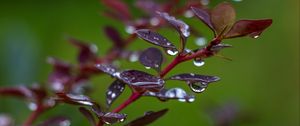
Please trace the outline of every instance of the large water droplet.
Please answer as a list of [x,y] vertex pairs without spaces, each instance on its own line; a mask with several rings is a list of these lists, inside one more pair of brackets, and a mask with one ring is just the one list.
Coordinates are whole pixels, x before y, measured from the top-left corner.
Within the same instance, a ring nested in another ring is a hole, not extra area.
[[28,102],[28,107],[31,111],[35,111],[37,108],[37,104],[32,102],[30,102],[29,104]]
[[206,87],[207,89],[207,84],[205,83],[198,82],[200,83],[190,83],[189,86],[192,91],[198,93],[203,93],[201,92],[205,91]]
[[207,42],[206,38],[202,37],[199,37],[195,39],[195,44],[199,46],[204,46]]
[[167,54],[168,54],[173,56],[179,53],[178,52],[177,50],[167,49]]
[[201,60],[195,59],[193,62],[195,66],[200,67],[204,65],[206,63],[204,61],[200,59]]
[[60,121],[59,126],[70,126],[70,124],[71,124],[69,120],[66,120],[61,122]]
[[138,55],[137,53],[132,53],[129,58],[130,63],[131,62],[135,62],[138,61],[139,56]]
[[190,10],[188,10],[184,12],[184,16],[187,18],[190,18],[194,16],[194,13]]
[[153,26],[155,26],[159,25],[159,19],[156,17],[154,17],[150,19],[150,24]]
[[136,28],[133,26],[128,25],[130,26],[126,26],[125,30],[127,33],[132,34],[135,32]]

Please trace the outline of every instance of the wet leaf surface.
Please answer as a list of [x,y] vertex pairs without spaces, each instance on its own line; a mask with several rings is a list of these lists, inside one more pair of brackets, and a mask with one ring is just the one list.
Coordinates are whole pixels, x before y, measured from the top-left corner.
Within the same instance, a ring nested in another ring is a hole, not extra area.
[[94,104],[94,102],[88,97],[84,95],[67,94],[63,93],[56,93],[57,97],[53,99],[57,100],[56,101],[70,104],[79,105],[93,106]]
[[144,93],[144,96],[148,96],[157,97],[159,100],[164,101],[172,99],[177,99],[178,101],[185,102],[193,102],[195,100],[195,96],[191,95],[188,95],[183,89],[179,88],[172,88],[170,89],[163,89],[159,92],[148,92]]
[[117,68],[112,65],[108,64],[96,64],[95,67],[101,71],[110,75],[114,77],[117,77],[119,72],[118,72]]
[[123,82],[119,80],[115,80],[108,88],[108,90],[106,92],[106,103],[109,108],[110,106],[118,97],[124,90],[125,88],[125,83],[123,83]]
[[219,81],[220,79],[220,78],[216,76],[200,75],[192,73],[185,73],[181,74],[175,75],[169,78],[171,80],[177,80],[191,82],[189,83],[198,82],[209,83]]
[[205,10],[201,8],[191,7],[191,9],[198,18],[212,30],[214,31],[214,29],[213,25],[211,21],[211,18],[209,10]]
[[156,48],[150,47],[152,48],[149,48],[142,52],[139,58],[140,63],[144,65],[145,67],[149,67],[153,68],[158,71],[160,71],[160,68],[163,60],[163,56],[160,50]]

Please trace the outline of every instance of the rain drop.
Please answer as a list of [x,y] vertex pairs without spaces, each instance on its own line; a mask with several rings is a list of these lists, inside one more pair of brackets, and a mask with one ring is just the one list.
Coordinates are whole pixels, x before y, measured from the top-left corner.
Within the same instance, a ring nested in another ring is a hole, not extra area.
[[139,56],[135,53],[132,53],[129,58],[130,63],[131,62],[135,62],[138,61]]
[[159,19],[155,17],[150,19],[150,23],[152,26],[156,26],[159,25]]
[[184,12],[184,16],[187,18],[190,18],[194,16],[194,13],[190,10],[188,10]]
[[242,2],[244,0],[231,0],[234,2]]
[[70,126],[70,124],[71,124],[69,120],[66,120],[61,122],[60,121],[59,126]]
[[133,26],[126,26],[125,31],[130,34],[133,34],[135,31],[137,29]]
[[167,51],[167,55],[168,54],[173,56],[177,54],[178,52],[179,51],[175,50],[168,49]]
[[204,65],[206,63],[204,61],[200,59],[201,60],[196,60],[196,58],[193,62],[195,66],[200,67]]
[[98,51],[98,47],[94,44],[91,44],[90,47],[89,47],[92,52],[96,53]]
[[255,39],[259,38],[259,35],[256,35],[252,37]]
[[202,5],[208,5],[210,2],[210,0],[202,0],[200,1]]
[[190,89],[194,92],[199,93],[203,93],[201,92],[205,91],[206,87],[208,86],[204,83],[198,82],[200,83],[193,83],[189,84]]
[[31,111],[35,111],[37,108],[37,104],[33,103],[34,102],[30,102],[28,105],[28,107]]
[[147,69],[151,69],[151,67],[144,67]]
[[199,46],[202,46],[206,44],[207,42],[206,38],[202,37],[199,37],[195,39],[195,44]]
[[186,100],[189,102],[194,102],[195,101],[195,97],[191,97]]

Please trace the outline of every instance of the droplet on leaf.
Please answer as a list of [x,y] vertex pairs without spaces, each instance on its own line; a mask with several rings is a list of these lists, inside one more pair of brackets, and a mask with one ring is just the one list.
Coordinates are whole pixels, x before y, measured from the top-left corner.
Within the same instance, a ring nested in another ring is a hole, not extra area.
[[195,59],[193,62],[193,63],[195,66],[200,67],[204,65],[206,63],[204,61],[200,59],[199,61],[199,59]]

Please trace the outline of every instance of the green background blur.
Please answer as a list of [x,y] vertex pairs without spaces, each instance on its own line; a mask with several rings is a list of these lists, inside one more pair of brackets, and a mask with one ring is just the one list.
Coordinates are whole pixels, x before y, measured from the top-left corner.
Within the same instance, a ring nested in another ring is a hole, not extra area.
[[[273,18],[273,25],[258,39],[244,38],[223,41],[235,47],[220,52],[224,55],[233,58],[233,62],[214,57],[208,59],[203,67],[194,67],[191,62],[184,63],[175,68],[169,75],[180,72],[192,72],[220,76],[222,80],[210,86],[205,93],[197,95],[196,102],[190,104],[172,101],[162,103],[154,98],[142,98],[121,112],[128,113],[128,121],[142,115],[144,111],[170,108],[170,110],[164,117],[152,124],[156,126],[177,125],[175,126],[194,125],[213,125],[212,119],[207,115],[207,108],[212,105],[220,105],[232,101],[238,104],[242,112],[249,113],[255,121],[248,123],[236,123],[236,125],[275,126],[299,126],[299,0],[245,0],[241,2],[232,2],[236,9],[238,18]],[[105,8],[96,0],[54,0],[50,1],[30,0],[0,0],[0,86],[15,86],[21,84],[29,85],[35,82],[45,82],[52,67],[44,62],[48,56],[54,56],[75,63],[76,50],[66,42],[65,37],[67,35],[98,45],[100,56],[112,45],[104,35],[102,29],[106,25],[116,26],[125,38],[128,34],[124,33],[124,26],[118,22],[104,17],[99,14]],[[25,102],[18,99],[4,97],[0,97],[0,114],[7,114],[14,118],[18,124],[24,121],[30,112],[26,106]],[[87,120],[77,111],[77,107],[66,105],[61,105],[39,117],[39,122],[50,116],[59,115],[66,115],[72,119],[72,126],[87,125]],[[92,78],[92,85],[95,91],[92,95],[92,98],[104,104],[104,91],[113,80],[106,75]],[[185,20],[210,39],[212,33],[200,22],[194,18]],[[139,39],[129,48],[133,50],[146,48],[152,46]],[[139,63],[129,63],[122,60],[122,68],[131,68],[145,70]],[[163,29],[162,34],[168,37],[175,43],[177,38],[171,36],[178,35],[173,31]],[[114,107],[124,101],[129,94],[129,89],[115,102]],[[171,87],[178,86],[188,89],[183,83],[170,81],[167,86]],[[189,47],[197,47],[193,43],[193,37],[189,41]],[[211,6],[215,5],[222,0],[212,0]]]

